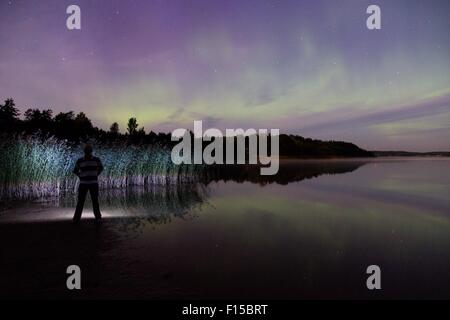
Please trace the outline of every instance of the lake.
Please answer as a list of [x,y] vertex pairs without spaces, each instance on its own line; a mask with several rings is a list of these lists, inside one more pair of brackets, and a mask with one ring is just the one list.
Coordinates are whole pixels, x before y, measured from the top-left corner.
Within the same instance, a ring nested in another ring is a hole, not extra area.
[[[293,299],[326,298],[450,298],[450,158],[378,158],[343,160],[283,160],[277,177],[261,177],[248,170],[220,172],[212,176],[203,184],[162,187],[146,190],[140,188],[104,191],[100,200],[104,219],[101,225],[94,224],[90,203],[86,204],[81,225],[72,225],[71,220],[75,204],[74,196],[21,203],[8,203],[0,215],[1,266],[0,283],[0,296],[26,298],[84,297],[115,298],[209,298]],[[80,265],[82,272],[82,290],[78,292],[66,290],[66,267],[72,264]],[[381,290],[369,291],[366,286],[366,267],[377,264],[381,269]]]

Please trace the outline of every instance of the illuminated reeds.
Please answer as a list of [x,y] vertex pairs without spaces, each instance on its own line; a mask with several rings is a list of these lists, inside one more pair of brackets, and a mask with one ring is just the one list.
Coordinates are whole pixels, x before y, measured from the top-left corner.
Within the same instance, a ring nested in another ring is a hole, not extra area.
[[[0,141],[0,198],[23,198],[57,196],[63,193],[72,193],[77,189],[78,180],[72,172],[75,161],[83,154],[80,146],[72,146],[65,142],[54,138],[43,139],[32,137],[3,137]],[[140,186],[163,185],[196,181],[199,177],[203,175],[201,166],[173,165],[170,156],[170,149],[162,146],[129,146],[125,145],[103,146],[94,144],[95,155],[101,158],[105,169],[99,179],[100,188],[122,188],[136,185]]]

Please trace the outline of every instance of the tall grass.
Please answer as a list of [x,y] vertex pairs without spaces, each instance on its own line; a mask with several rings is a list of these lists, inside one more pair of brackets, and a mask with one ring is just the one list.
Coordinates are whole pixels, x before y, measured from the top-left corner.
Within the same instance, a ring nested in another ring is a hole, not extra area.
[[[35,137],[10,137],[0,139],[0,198],[28,198],[52,196],[57,196],[63,193],[74,193],[78,185],[78,178],[72,173],[75,162],[83,154],[81,146],[72,146],[65,142],[54,138],[43,139]],[[100,188],[122,188],[136,185],[141,186],[164,185],[197,181],[203,174],[202,166],[174,165],[170,157],[170,149],[162,146],[128,146],[124,145],[106,146],[94,144],[94,154],[101,158],[105,169],[99,179]]]

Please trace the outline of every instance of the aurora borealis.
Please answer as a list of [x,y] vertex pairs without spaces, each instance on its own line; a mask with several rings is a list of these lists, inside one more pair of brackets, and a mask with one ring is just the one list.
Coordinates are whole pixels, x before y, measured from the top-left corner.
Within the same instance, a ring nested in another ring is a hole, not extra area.
[[[179,127],[192,128],[193,120],[203,120],[204,126],[223,128],[279,128],[282,133],[293,133],[315,138],[352,141],[364,148],[421,151],[450,150],[450,1],[390,1],[214,0],[160,0],[113,1],[61,0],[29,1],[0,0],[0,98],[13,97],[22,111],[28,108],[51,108],[56,112],[72,110],[85,112],[98,126],[106,129],[116,120],[123,130],[127,119],[134,115],[147,131],[170,131]],[[82,29],[70,31],[65,26],[67,7],[72,3],[81,7]],[[366,29],[366,8],[371,4],[380,5],[382,15],[382,30]]]

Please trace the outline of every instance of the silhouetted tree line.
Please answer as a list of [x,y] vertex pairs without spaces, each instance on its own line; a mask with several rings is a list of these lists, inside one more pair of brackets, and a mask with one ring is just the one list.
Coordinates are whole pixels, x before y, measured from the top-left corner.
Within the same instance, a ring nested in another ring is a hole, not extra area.
[[142,126],[140,129],[136,118],[130,118],[128,122],[125,134],[121,134],[119,126],[117,122],[112,124],[109,131],[106,131],[93,125],[91,120],[82,112],[76,114],[72,111],[66,112],[61,112],[55,115],[51,109],[42,110],[30,108],[25,111],[22,118],[18,108],[16,106],[13,99],[6,99],[4,104],[0,104],[0,131],[4,133],[13,134],[19,133],[27,135],[37,135],[42,137],[51,136],[68,141],[75,144],[92,139],[94,139],[102,143],[115,143],[120,142],[134,144],[141,144],[170,143],[170,134],[151,132],[147,134]]
[[[81,112],[76,114],[72,111],[59,113],[55,115],[51,109],[42,110],[30,108],[24,112],[22,120],[19,110],[11,98],[5,100],[4,104],[0,104],[0,132],[11,134],[37,135],[42,137],[53,136],[59,139],[63,139],[75,144],[92,139],[104,144],[124,143],[137,145],[150,144],[168,145],[172,146],[179,142],[172,142],[170,133],[158,133],[152,132],[146,133],[144,128],[140,127],[136,118],[129,118],[125,134],[120,133],[119,123],[114,122],[108,131],[95,127],[85,113]],[[362,149],[352,143],[337,141],[327,141],[315,140],[295,135],[280,134],[280,156],[300,158],[359,157],[373,157],[373,153]],[[248,146],[248,137],[246,137],[246,146]],[[210,142],[203,142],[204,147]],[[224,138],[224,148],[226,143]]]

